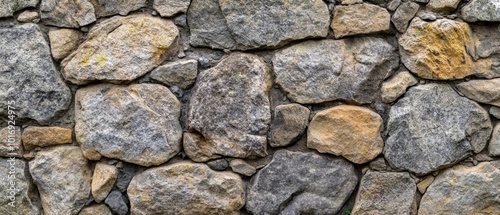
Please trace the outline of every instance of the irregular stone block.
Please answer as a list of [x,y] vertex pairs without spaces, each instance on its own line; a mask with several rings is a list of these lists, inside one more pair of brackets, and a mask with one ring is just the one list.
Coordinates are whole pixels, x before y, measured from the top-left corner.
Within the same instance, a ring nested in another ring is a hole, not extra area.
[[405,93],[407,88],[414,85],[418,83],[418,82],[409,72],[405,71],[404,71],[397,74],[393,77],[382,84],[382,89],[381,87],[382,95],[382,101],[386,103],[388,103],[392,102],[396,100],[402,95]]
[[42,22],[47,25],[51,25],[60,27],[77,28],[90,24],[96,21],[95,11],[93,6],[89,0],[60,0],[56,1],[52,0],[42,0],[40,6],[40,14]]
[[0,3],[0,18],[13,16],[14,12],[18,11],[25,8],[32,7],[36,7],[39,1],[40,0],[2,0]]
[[494,105],[500,107],[500,78],[495,79],[485,80],[473,80],[460,83],[456,85],[457,89],[464,95],[468,98],[475,101],[488,104]]
[[36,147],[45,147],[55,145],[65,144],[72,143],[72,130],[70,129],[58,127],[44,127],[30,126],[23,130],[22,139],[23,145],[26,150],[30,150]]
[[500,124],[498,124],[494,127],[491,139],[488,146],[488,151],[490,156],[500,156]]
[[129,208],[125,202],[124,199],[123,195],[120,191],[116,190],[113,190],[107,197],[105,200],[105,203],[114,214],[121,215],[127,215],[128,211],[129,213]]
[[392,22],[398,31],[402,33],[406,32],[409,23],[417,13],[420,7],[419,4],[412,2],[403,2],[397,9],[393,15],[391,19]]
[[338,5],[334,7],[333,18],[331,24],[335,38],[362,34],[385,33],[390,32],[390,14],[386,9],[372,4],[356,4],[352,5]]
[[288,104],[284,105],[279,105],[275,107],[274,114],[274,118],[271,124],[270,130],[271,138],[270,145],[273,147],[279,147],[286,146],[292,143],[298,139],[303,133],[308,125],[309,120],[310,110],[307,108],[298,104]]
[[24,154],[24,150],[22,145],[21,136],[21,131],[20,127],[16,126],[12,129],[8,127],[5,127],[0,130],[0,157],[20,157]]
[[52,55],[55,60],[60,60],[66,57],[78,47],[78,43],[81,36],[80,31],[69,29],[60,29],[56,30],[53,30],[48,33]]
[[500,22],[500,1],[496,0],[471,0],[468,4],[463,7],[461,13],[462,13],[462,17],[465,21],[470,22],[482,21],[493,22]]
[[441,12],[446,13],[453,12],[457,7],[460,2],[460,0],[430,0],[428,4],[426,5],[427,9],[428,9],[435,12]]
[[98,162],[95,167],[92,180],[91,189],[92,195],[95,201],[99,203],[103,201],[107,196],[113,187],[115,183],[118,173],[117,169],[115,166],[102,163]]
[[17,18],[17,21],[22,22],[32,22],[37,19],[39,19],[39,15],[38,12],[34,11],[31,11],[27,10],[20,13]]
[[127,1],[121,0],[90,0],[91,4],[92,3],[95,10],[95,14],[97,18],[114,15],[118,14],[124,16],[128,14],[129,12],[134,11],[146,6],[146,0],[125,0]]
[[255,167],[247,163],[243,160],[239,159],[232,159],[229,164],[233,172],[241,174],[245,176],[252,176],[256,171]]
[[159,12],[162,17],[170,17],[178,13],[186,13],[187,10],[190,4],[190,0],[154,0],[153,7],[155,10]]
[[87,207],[86,207],[80,211],[81,212],[77,215],[112,215],[111,211],[109,209],[106,205],[102,204],[98,204],[100,205],[94,205]]
[[195,60],[185,60],[181,61],[177,61],[160,66],[155,69],[151,72],[150,78],[154,80],[158,81],[169,86],[177,86],[183,89],[187,89],[191,87],[195,81],[197,77],[198,73],[198,62]]

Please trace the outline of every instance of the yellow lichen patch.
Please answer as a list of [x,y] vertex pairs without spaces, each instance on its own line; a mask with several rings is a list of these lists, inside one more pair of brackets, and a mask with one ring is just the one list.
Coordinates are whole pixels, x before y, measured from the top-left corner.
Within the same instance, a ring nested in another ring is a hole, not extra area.
[[106,53],[102,52],[101,51],[97,57],[97,62],[98,66],[103,67],[107,61],[108,59],[108,57]]
[[457,183],[456,178],[451,178],[449,181],[449,182],[451,185],[455,185]]
[[84,66],[89,64],[90,60],[92,56],[92,54],[86,54],[82,59],[80,62],[80,65]]

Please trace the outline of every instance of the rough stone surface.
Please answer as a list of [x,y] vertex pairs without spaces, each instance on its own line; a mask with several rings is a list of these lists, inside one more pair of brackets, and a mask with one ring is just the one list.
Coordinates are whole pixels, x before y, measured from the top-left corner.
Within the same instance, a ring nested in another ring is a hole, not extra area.
[[500,22],[500,1],[496,0],[472,0],[469,4],[465,5],[462,9],[462,19],[468,22],[484,21],[493,22]]
[[52,0],[41,0],[40,9],[40,16],[43,23],[47,25],[51,25],[60,27],[77,28],[90,24],[96,21],[95,11],[93,6],[90,0],[60,0],[56,1]]
[[[36,193],[36,189],[32,183],[30,175],[28,171],[28,166],[25,161],[17,159],[0,158],[0,174],[3,178],[0,184],[0,190],[2,191],[2,195],[0,195],[0,214],[11,215],[9,214],[22,215],[39,215],[42,209],[41,208],[40,201]],[[12,172],[12,168],[15,168],[15,173]],[[13,196],[15,196],[15,201],[12,201]],[[9,183],[15,183],[14,187]],[[16,177],[13,179],[10,177]]]
[[485,80],[473,80],[460,83],[456,85],[457,89],[464,95],[468,98],[478,102],[483,103],[494,105],[500,107],[500,78],[495,79]]
[[385,143],[384,155],[391,166],[423,175],[448,166],[468,157],[474,152],[478,153],[485,147],[491,133],[492,127],[488,114],[483,108],[476,103],[460,96],[448,84],[427,84],[413,87],[391,108],[387,125],[388,138]]
[[394,11],[401,5],[402,1],[400,0],[391,0],[387,7],[388,10],[390,11]]
[[[208,157],[220,155],[243,158],[251,158],[266,156],[267,134],[271,116],[268,94],[272,84],[270,72],[264,61],[255,55],[245,54],[233,54],[223,60],[216,66],[199,74],[198,79],[192,92],[188,117],[190,133],[197,132],[203,136],[200,141],[194,141],[195,147],[191,147],[200,150]],[[194,160],[190,153],[185,149],[189,157]]]
[[252,176],[256,171],[255,167],[252,166],[243,160],[239,159],[232,159],[229,164],[233,172],[241,174],[245,176]]
[[[21,131],[20,127],[16,126],[12,129],[8,128],[10,127],[5,127],[0,129],[0,157],[20,157],[23,155],[24,151],[22,144],[21,137]],[[14,132],[14,134],[11,133]]]
[[254,214],[335,214],[349,197],[355,188],[358,181],[358,177],[352,164],[341,158],[332,158],[313,153],[293,152],[281,150],[275,153],[271,162],[265,167],[252,177],[247,189],[247,200],[246,209]]
[[490,108],[489,113],[494,117],[498,119],[500,119],[500,108],[498,107],[494,107],[494,106]]
[[438,175],[434,181],[427,190],[421,201],[418,215],[437,214],[500,214],[500,188],[500,171],[499,166],[492,165],[493,163],[484,162],[477,165],[478,166],[468,167],[459,165],[449,169]]
[[38,4],[39,0],[1,0],[0,3],[0,18],[13,16],[13,13],[22,9],[30,7],[34,7]]
[[78,47],[79,41],[81,35],[80,31],[69,29],[60,29],[56,30],[53,30],[48,33],[52,55],[55,60],[61,60],[66,57]]
[[155,80],[160,82],[163,84],[170,86],[177,86],[183,89],[187,89],[191,87],[194,83],[196,79],[198,72],[198,64],[197,60],[183,60],[181,61],[177,61],[163,65],[158,67],[152,71],[150,77]]
[[390,31],[390,14],[386,9],[372,4],[355,4],[353,5],[338,5],[334,8],[333,17],[331,24],[335,38],[339,38],[347,36],[357,35],[361,34],[384,33]]
[[17,21],[22,22],[33,22],[34,20],[39,18],[39,16],[38,12],[34,11],[31,11],[27,10],[20,13],[17,18]]
[[159,12],[162,17],[170,17],[178,13],[186,13],[187,10],[190,4],[190,0],[154,0],[153,7],[155,10]]
[[113,187],[115,183],[117,176],[118,172],[116,167],[112,165],[105,164],[100,162],[96,164],[93,175],[93,178],[91,186],[92,190],[91,190],[94,200],[99,203],[103,201],[107,196]]
[[41,123],[45,123],[62,111],[67,109],[71,101],[71,91],[59,76],[52,62],[49,46],[45,40],[39,28],[33,24],[25,24],[10,28],[0,28],[0,60],[0,101],[0,115],[8,115],[8,102],[13,101],[17,120],[24,118],[34,119]]
[[420,193],[424,194],[429,186],[431,185],[435,178],[433,177],[435,176],[430,175],[426,177],[421,181],[417,184],[417,187]]
[[275,54],[273,60],[274,72],[276,76],[276,82],[292,101],[300,103],[320,103],[338,99],[354,101],[358,103],[368,103],[372,101],[379,90],[380,84],[384,79],[391,75],[394,69],[398,67],[399,60],[394,48],[384,40],[378,38],[366,37],[360,38],[337,40],[308,41],[287,48]]
[[214,160],[207,162],[207,164],[211,169],[221,171],[226,169],[229,165],[226,159],[216,159],[218,160]]
[[369,171],[362,178],[354,207],[351,214],[392,214],[396,215],[415,214],[417,209],[415,200],[417,188],[414,181],[408,173],[404,173],[388,172],[384,173],[380,172],[375,172]]
[[70,129],[58,127],[43,127],[32,126],[25,128],[22,134],[22,141],[25,149],[30,150],[36,147],[45,147],[55,145],[65,144],[72,143],[72,130]]
[[174,156],[180,151],[181,145],[182,132],[179,121],[180,111],[180,104],[176,97],[164,86],[153,84],[138,84],[127,86],[104,84],[79,89],[76,94],[75,103],[75,132],[76,140],[80,143],[85,157],[91,160],[98,160],[102,156],[119,159],[128,162],[145,166],[158,165],[165,162]]
[[107,197],[105,200],[105,203],[114,214],[121,215],[125,215],[128,213],[129,209],[123,198],[124,198],[122,194],[122,193],[117,190],[113,190]]
[[377,158],[370,162],[369,165],[370,169],[378,171],[385,171],[387,168],[388,167],[384,158],[380,157],[381,158]]
[[269,144],[273,147],[281,147],[286,146],[296,141],[305,130],[308,124],[309,120],[310,110],[307,108],[298,104],[287,104],[285,105],[280,105],[275,107],[274,113],[274,117],[271,124],[270,129],[271,139]]
[[491,139],[488,146],[488,151],[490,156],[500,156],[500,124],[497,124],[494,128]]
[[128,188],[129,184],[134,176],[136,174],[137,170],[136,166],[135,166],[128,164],[118,169],[118,176],[116,181],[115,186],[121,192],[126,192],[127,188]]
[[388,103],[394,102],[396,100],[402,95],[405,93],[407,88],[414,85],[418,83],[418,82],[408,71],[404,71],[397,74],[390,79],[383,83],[381,88],[382,94],[381,94],[383,102]]
[[67,80],[75,84],[85,84],[95,80],[107,81],[115,83],[131,81],[143,75],[160,64],[167,58],[176,55],[178,48],[178,41],[179,31],[172,21],[147,16],[137,15],[135,16],[121,17],[117,16],[106,20],[93,27],[85,41],[80,45],[78,49],[62,61],[61,65],[63,74]]
[[393,15],[391,19],[392,22],[398,31],[402,33],[406,32],[409,23],[417,13],[420,7],[419,4],[412,2],[403,2],[397,9]]
[[80,149],[74,146],[61,146],[41,151],[37,153],[35,159],[29,162],[29,169],[34,181],[38,188],[40,195],[43,208],[44,214],[76,214],[82,209],[90,194],[91,186],[90,187],[92,173],[88,166],[88,162],[83,156]]
[[100,205],[94,205],[87,207],[86,207],[80,211],[81,212],[77,215],[112,215],[111,211],[109,209],[106,205],[102,204],[98,204]]
[[428,10],[435,12],[442,12],[446,13],[454,11],[457,7],[460,2],[460,0],[430,0],[428,4],[426,6]]
[[500,24],[489,24],[487,25],[473,25],[471,26],[474,36],[474,43],[476,47],[475,59],[480,58],[492,58],[492,60],[497,60],[497,65],[500,60],[500,34],[497,33],[500,32]]
[[95,14],[97,18],[102,17],[109,16],[117,14],[124,16],[128,14],[129,12],[134,11],[146,6],[146,0],[125,0],[127,1],[121,0],[90,0],[91,4],[92,3],[95,10]]
[[320,152],[333,154],[338,156],[342,156],[354,163],[359,164],[365,163],[372,160],[379,155],[382,151],[384,144],[381,134],[383,127],[383,120],[378,114],[366,108],[346,105],[341,105],[318,112],[312,120],[309,126],[307,136],[307,147],[318,150]]
[[242,181],[238,175],[228,172],[217,172],[212,170],[207,166],[203,164],[197,164],[185,162],[177,163],[176,164],[149,169],[133,178],[127,192],[129,196],[131,205],[131,214],[143,215],[154,214],[177,214],[181,215],[200,214],[239,214],[239,211],[245,203],[245,193]]

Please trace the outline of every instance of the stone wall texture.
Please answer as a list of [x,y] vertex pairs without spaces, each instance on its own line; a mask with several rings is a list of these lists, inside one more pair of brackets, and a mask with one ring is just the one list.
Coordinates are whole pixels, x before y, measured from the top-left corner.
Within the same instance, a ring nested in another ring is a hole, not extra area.
[[500,0],[0,0],[0,215],[337,215],[365,214],[372,215],[500,214]]

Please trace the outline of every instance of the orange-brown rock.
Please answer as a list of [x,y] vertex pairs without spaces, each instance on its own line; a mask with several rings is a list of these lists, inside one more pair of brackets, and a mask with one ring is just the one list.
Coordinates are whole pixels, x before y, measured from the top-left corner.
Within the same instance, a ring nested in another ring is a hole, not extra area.
[[22,139],[23,145],[26,150],[30,150],[36,147],[45,147],[55,145],[65,144],[72,143],[72,130],[70,129],[58,127],[40,127],[30,126],[23,131],[22,135]]

